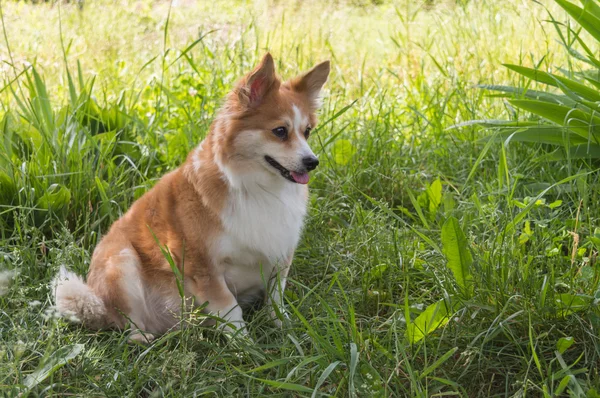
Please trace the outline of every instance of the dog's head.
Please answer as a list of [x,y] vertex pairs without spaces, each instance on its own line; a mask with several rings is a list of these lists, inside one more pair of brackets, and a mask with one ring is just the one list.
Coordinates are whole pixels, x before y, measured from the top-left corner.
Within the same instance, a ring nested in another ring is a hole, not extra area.
[[317,167],[319,161],[308,144],[309,136],[317,121],[315,113],[320,104],[319,97],[321,89],[327,79],[330,69],[329,61],[319,64],[306,73],[290,80],[283,82],[276,76],[272,55],[267,54],[256,68],[241,80],[227,98],[219,117],[220,132],[218,138],[220,153],[220,161],[227,172],[229,178],[244,183],[244,179],[266,182],[287,180],[291,183],[306,184],[309,180],[309,172]]

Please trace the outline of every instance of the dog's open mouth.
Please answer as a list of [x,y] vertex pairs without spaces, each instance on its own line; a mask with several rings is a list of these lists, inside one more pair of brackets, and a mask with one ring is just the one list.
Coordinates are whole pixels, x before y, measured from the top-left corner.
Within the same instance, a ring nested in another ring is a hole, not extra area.
[[279,163],[276,160],[269,156],[265,156],[265,160],[273,167],[278,170],[283,177],[292,182],[300,184],[308,184],[310,177],[306,171],[301,173],[288,170]]

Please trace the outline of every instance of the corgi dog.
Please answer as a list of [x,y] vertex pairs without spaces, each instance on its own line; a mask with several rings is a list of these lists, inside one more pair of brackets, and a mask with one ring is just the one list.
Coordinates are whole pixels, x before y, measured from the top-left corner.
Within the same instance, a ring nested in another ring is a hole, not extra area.
[[182,302],[190,302],[220,320],[219,327],[230,333],[247,334],[241,305],[260,297],[265,298],[274,322],[280,327],[284,314],[283,293],[295,250],[299,241],[307,208],[309,173],[320,163],[308,144],[311,129],[317,124],[316,112],[320,104],[320,92],[330,73],[329,61],[318,64],[306,73],[284,82],[276,75],[273,58],[267,53],[258,66],[239,81],[227,96],[206,137],[190,154],[179,168],[163,176],[155,186],[135,202],[125,215],[116,221],[94,250],[87,281],[62,267],[52,284],[55,303],[59,313],[76,317],[87,327],[95,329],[132,327],[131,340],[145,342],[179,325]]

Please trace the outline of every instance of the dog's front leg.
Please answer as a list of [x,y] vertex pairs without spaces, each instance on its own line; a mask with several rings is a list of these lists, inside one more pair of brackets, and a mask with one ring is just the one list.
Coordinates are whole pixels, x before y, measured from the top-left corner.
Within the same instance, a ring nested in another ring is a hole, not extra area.
[[267,288],[268,296],[267,301],[267,305],[270,310],[270,317],[276,326],[281,328],[283,324],[282,320],[288,319],[288,316],[284,306],[284,292],[287,280],[287,277],[292,263],[293,255],[290,255],[282,265],[277,264],[274,269],[273,274],[269,280]]
[[198,304],[208,303],[203,311],[220,318],[225,322],[220,323],[218,327],[226,332],[234,334],[237,330],[242,335],[247,335],[247,330],[245,322],[242,315],[242,311],[235,297],[228,287],[223,277],[219,276],[215,277],[203,276],[204,277],[194,278],[194,282],[193,293]]

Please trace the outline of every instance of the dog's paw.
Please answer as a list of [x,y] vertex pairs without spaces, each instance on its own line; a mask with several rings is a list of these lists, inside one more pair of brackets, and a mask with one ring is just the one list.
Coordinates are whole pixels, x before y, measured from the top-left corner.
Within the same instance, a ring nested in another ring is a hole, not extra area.
[[234,329],[233,327],[225,325],[221,329],[223,334],[231,343],[238,344],[241,346],[248,345],[252,345],[256,342],[250,336],[246,327],[245,326],[240,328]]
[[230,322],[228,323],[219,323],[218,327],[223,333],[229,337],[236,337],[240,336],[241,337],[248,336],[248,330],[245,322]]
[[290,323],[290,319],[289,316],[285,310],[283,309],[279,309],[279,315],[274,309],[270,311],[270,317],[276,327],[282,329],[284,325],[288,327]]
[[138,330],[135,330],[128,338],[128,342],[132,344],[145,344],[143,345],[149,344],[155,339],[155,335],[148,333],[144,333]]

